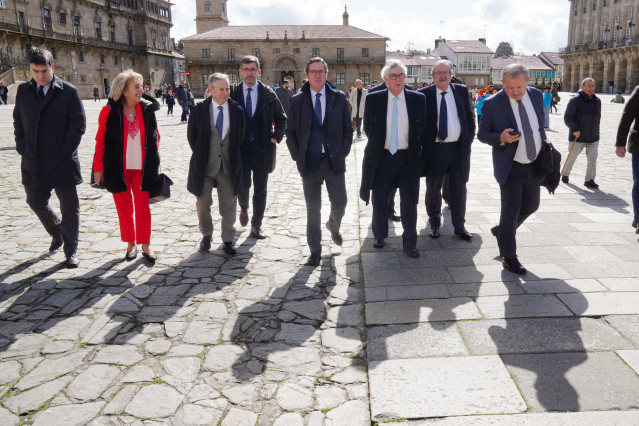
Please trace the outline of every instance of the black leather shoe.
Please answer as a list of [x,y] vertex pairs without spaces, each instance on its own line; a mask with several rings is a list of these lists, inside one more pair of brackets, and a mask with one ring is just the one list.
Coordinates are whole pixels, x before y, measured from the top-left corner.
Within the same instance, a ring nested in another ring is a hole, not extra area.
[[157,259],[157,255],[156,255],[153,253],[151,254],[144,252],[144,249],[142,252],[143,257],[150,263],[154,265]]
[[223,245],[224,245],[223,249],[226,254],[231,255],[235,255],[237,252],[235,247],[234,247],[232,242],[224,242]]
[[632,227],[634,228],[638,228],[638,223],[637,221],[633,221],[632,223]]
[[455,230],[454,233],[456,235],[467,241],[471,240],[473,237],[474,236],[470,233],[464,228],[460,230]]
[[384,240],[382,239],[375,239],[373,243],[373,247],[376,248],[383,248],[385,244]]
[[569,182],[569,176],[565,175],[564,174],[561,178],[562,182],[566,184],[570,183]]
[[80,263],[80,261],[76,253],[72,255],[67,257],[66,260],[66,267],[70,269],[73,269],[78,267]]
[[592,180],[586,181],[584,182],[584,186],[588,187],[589,188],[595,189],[599,188],[599,185],[595,183],[595,181],[591,179]]
[[429,234],[430,237],[434,239],[440,238],[439,237],[440,235],[438,226],[433,226],[430,231]]
[[490,229],[491,234],[496,237],[498,236],[499,226],[495,226]]
[[61,232],[60,234],[54,235],[52,238],[51,244],[49,249],[50,253],[60,248],[63,244],[63,238]]
[[408,257],[413,258],[419,258],[420,256],[419,252],[416,248],[413,248],[409,249],[404,249],[404,253],[406,253]]
[[393,214],[391,215],[390,215],[389,219],[394,222],[401,222],[401,217],[399,215]]
[[241,226],[243,227],[247,226],[248,222],[248,214],[247,210],[241,209],[239,217],[240,223]]
[[306,263],[307,266],[320,266],[321,256],[319,253],[311,253]]
[[343,242],[343,238],[340,232],[338,231],[334,231],[329,228],[328,223],[326,223],[326,227],[329,231],[331,234],[332,241],[338,246],[342,246]]
[[126,253],[125,258],[126,261],[131,261],[135,259],[136,259],[138,253],[137,252],[137,246],[135,246],[133,251],[129,252]]
[[211,236],[206,236],[201,240],[199,248],[201,252],[207,252],[210,250],[211,246]]
[[519,261],[517,257],[516,256],[512,258],[505,257],[503,258],[502,263],[503,267],[511,272],[518,274],[526,274],[527,271]]

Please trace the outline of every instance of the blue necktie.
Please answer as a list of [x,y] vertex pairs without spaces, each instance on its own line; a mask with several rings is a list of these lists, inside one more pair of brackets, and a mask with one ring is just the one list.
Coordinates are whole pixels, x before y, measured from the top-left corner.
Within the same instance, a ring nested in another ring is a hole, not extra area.
[[394,155],[398,149],[398,108],[397,106],[398,96],[395,96],[393,100],[394,101],[393,106],[391,128],[390,140],[389,145],[389,152]]
[[320,125],[323,123],[322,116],[322,108],[320,99],[321,95],[321,93],[317,93],[316,95],[315,106],[315,113]]
[[448,134],[447,121],[447,106],[445,98],[445,94],[448,93],[444,91],[440,94],[442,95],[439,114],[439,137],[442,142],[447,138]]
[[252,103],[251,94],[252,88],[249,87],[247,90],[246,104],[246,108],[249,118],[252,118]]
[[518,110],[520,117],[525,142],[526,146],[526,151],[528,160],[534,161],[537,155],[534,139],[533,133],[527,112],[521,100],[518,100]]
[[224,120],[223,111],[223,106],[219,106],[217,107],[219,111],[216,121],[216,127],[219,133],[221,138],[223,138],[223,124]]

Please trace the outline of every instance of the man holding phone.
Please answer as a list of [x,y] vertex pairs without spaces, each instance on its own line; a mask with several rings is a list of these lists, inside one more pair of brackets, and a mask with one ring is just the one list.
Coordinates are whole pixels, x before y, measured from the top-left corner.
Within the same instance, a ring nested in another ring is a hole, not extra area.
[[516,230],[524,221],[538,209],[540,200],[540,175],[543,162],[546,137],[544,130],[543,96],[540,90],[527,86],[529,79],[529,69],[521,64],[510,64],[502,70],[503,90],[484,102],[478,133],[478,140],[493,147],[494,176],[500,185],[501,201],[500,225],[491,229],[491,233],[497,237],[502,263],[505,269],[518,274],[523,274],[527,271],[518,260],[516,249]]

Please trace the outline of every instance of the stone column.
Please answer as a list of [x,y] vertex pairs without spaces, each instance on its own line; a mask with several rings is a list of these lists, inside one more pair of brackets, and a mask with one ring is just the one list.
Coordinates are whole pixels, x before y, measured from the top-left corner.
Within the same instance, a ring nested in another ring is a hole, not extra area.
[[623,58],[619,57],[615,59],[615,71],[613,81],[614,79],[614,89],[613,94],[617,89],[619,85],[620,79],[621,78],[625,78],[624,74],[621,70],[620,68],[622,60],[622,59]]

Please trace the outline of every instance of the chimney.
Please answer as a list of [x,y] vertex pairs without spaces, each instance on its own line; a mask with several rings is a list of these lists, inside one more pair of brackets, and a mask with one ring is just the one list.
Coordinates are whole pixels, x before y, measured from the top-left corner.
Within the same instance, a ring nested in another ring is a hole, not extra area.
[[435,49],[437,49],[441,41],[441,39],[435,39]]
[[348,26],[349,24],[349,15],[347,11],[347,7],[345,4],[345,10],[342,16],[343,16],[343,24],[344,26]]
[[485,45],[486,45],[486,39],[484,38],[479,38],[478,40]]

